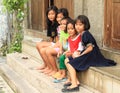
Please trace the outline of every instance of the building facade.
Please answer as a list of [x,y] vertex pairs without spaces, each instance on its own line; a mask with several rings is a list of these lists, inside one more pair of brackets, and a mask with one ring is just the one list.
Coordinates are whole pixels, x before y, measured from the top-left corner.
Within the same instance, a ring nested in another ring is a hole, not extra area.
[[119,62],[120,50],[120,30],[119,32],[120,26],[120,11],[119,13],[120,7],[120,0],[30,0],[28,4],[29,9],[28,14],[29,12],[27,19],[27,28],[30,29],[36,30],[39,32],[45,32],[46,28],[46,24],[45,20],[46,16],[46,12],[47,8],[51,5],[55,5],[59,8],[64,7],[68,9],[69,11],[70,17],[75,18],[79,15],[83,14],[87,16],[88,16],[89,20],[90,20],[91,26],[90,32],[92,33],[96,40],[103,53],[105,56],[118,62]]

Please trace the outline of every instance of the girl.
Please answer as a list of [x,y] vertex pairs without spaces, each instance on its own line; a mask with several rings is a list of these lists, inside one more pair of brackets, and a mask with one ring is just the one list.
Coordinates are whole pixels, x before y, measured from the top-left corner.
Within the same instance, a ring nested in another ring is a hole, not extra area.
[[117,64],[113,61],[108,59],[105,59],[103,55],[102,55],[96,42],[94,38],[90,32],[88,31],[90,28],[90,26],[89,21],[87,17],[83,15],[81,15],[77,17],[75,21],[75,27],[78,32],[82,34],[82,43],[84,47],[84,51],[80,53],[79,52],[80,56],[71,60],[67,63],[66,62],[66,66],[70,74],[71,82],[72,83],[68,85],[71,85],[62,89],[62,92],[70,92],[79,91],[78,80],[78,78],[76,76],[76,71],[79,72],[77,71],[82,71],[87,69],[91,66],[113,66]]
[[49,7],[46,13],[47,19],[47,36],[50,37],[50,42],[54,42],[55,40],[56,35],[57,37],[57,32],[58,22],[56,20],[57,12],[58,10],[56,6],[52,6],[50,7]]
[[[60,49],[60,46],[62,46],[61,43],[67,39],[69,35],[68,34],[65,30],[67,22],[67,20],[70,18],[63,18],[62,20],[61,18],[60,27],[60,31],[61,29],[60,34],[60,41],[56,44],[53,46],[47,48],[45,53],[44,56],[44,60],[46,57],[46,61],[49,62],[50,65],[51,63],[51,67],[54,69],[50,71],[51,70],[47,71],[49,70],[45,71],[46,74],[54,76],[55,72],[56,72],[54,68],[55,68],[56,64],[56,58],[58,53]],[[49,61],[47,61],[47,60],[48,60]],[[53,64],[53,62],[54,62],[54,63]]]
[[[44,42],[40,42],[36,44],[36,47],[39,53],[43,60],[44,64],[36,69],[38,70],[42,70],[47,68],[49,66],[46,64],[50,64],[47,62],[46,63],[46,59],[44,59],[43,54],[45,54],[45,53],[47,49],[48,48],[50,48],[48,47],[52,45],[53,46],[56,44],[52,42],[48,42],[42,41]],[[60,21],[63,17],[67,18],[69,15],[68,10],[65,8],[60,8],[58,11],[56,20],[57,20],[60,25]],[[59,39],[59,35],[60,29],[58,25],[57,32],[58,32],[57,41]],[[56,52],[57,52],[57,51],[56,50]],[[53,61],[53,63],[54,63],[54,62]]]

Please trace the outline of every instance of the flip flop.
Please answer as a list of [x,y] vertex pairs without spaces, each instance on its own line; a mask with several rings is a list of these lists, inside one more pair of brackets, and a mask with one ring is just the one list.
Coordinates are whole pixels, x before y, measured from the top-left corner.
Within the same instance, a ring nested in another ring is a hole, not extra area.
[[56,79],[55,78],[53,82],[56,83],[64,82],[68,79],[65,78],[63,78],[58,80]]
[[56,79],[57,78],[61,76],[62,75],[58,72],[57,72],[51,76]]

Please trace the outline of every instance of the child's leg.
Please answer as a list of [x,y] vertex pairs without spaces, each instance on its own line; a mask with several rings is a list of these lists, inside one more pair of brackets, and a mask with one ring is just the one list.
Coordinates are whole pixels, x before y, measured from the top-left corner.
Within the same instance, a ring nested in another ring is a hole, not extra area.
[[66,77],[66,67],[64,62],[65,60],[65,55],[61,55],[59,58],[59,66],[61,74],[57,79],[61,79]]
[[46,48],[42,48],[40,51],[42,59],[43,59],[44,65],[44,70],[43,68],[44,71],[43,72],[47,70],[50,70],[51,68],[51,66],[48,59],[47,58],[46,52]]
[[53,71],[48,75],[52,75],[55,74],[58,70],[56,63],[57,52],[54,48],[50,47],[51,48],[47,48],[46,52],[47,56],[47,60],[48,58],[50,65],[51,63],[52,69]]
[[[51,45],[51,42],[38,42],[40,43],[36,43],[36,47],[41,57],[42,57],[42,56],[45,52],[44,48],[47,47]],[[44,62],[44,64],[40,67],[36,68],[39,70],[41,70],[45,68],[46,67],[46,63],[44,59],[42,58]],[[42,48],[43,48],[43,49],[42,50]],[[42,55],[42,53],[43,53],[43,54]]]
[[44,41],[36,43],[36,47],[39,52],[41,48],[47,47],[51,45],[51,42],[47,42]]
[[76,74],[76,70],[68,63],[67,62],[66,66],[70,74],[71,82],[71,86],[68,88],[73,88],[78,86],[77,82],[78,80]]
[[[71,82],[71,78],[69,74],[69,73],[68,71],[67,79],[65,83],[66,84],[70,83],[68,84],[70,84]],[[69,61],[69,59],[67,57],[64,62],[65,64],[66,66]]]

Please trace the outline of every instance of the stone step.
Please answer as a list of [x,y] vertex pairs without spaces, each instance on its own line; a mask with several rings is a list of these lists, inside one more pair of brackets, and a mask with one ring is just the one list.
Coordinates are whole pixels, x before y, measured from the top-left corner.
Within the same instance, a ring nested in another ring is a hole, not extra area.
[[41,31],[30,29],[25,29],[24,31],[24,35],[27,35],[31,37],[39,38],[43,38],[44,40],[48,40],[50,38],[48,37],[47,36],[46,31]]
[[[14,92],[15,93],[41,93],[39,91],[34,88],[33,89],[33,85],[32,87],[24,78],[19,75],[14,71],[6,64],[2,64],[1,66],[0,64],[0,70],[1,74],[0,74],[5,80],[13,90]],[[8,92],[11,93],[13,92]],[[5,93],[7,93],[6,91]]]
[[[55,84],[57,83],[53,83],[53,80],[55,80],[51,77],[39,72],[38,70],[35,70],[35,68],[41,65],[40,63],[36,62],[37,61],[32,58],[34,57],[26,54],[15,53],[11,53],[13,54],[8,54],[7,57],[7,64],[16,72],[22,76],[22,78],[26,79],[28,82],[38,90],[39,90],[40,93],[61,93],[61,90],[63,86],[63,82],[59,83]],[[75,93],[97,93],[99,92],[94,92],[89,90],[84,87],[80,87],[80,91]],[[23,55],[24,57],[28,57],[28,59],[22,59]]]
[[86,85],[93,88],[93,89],[97,90],[102,93],[119,93],[116,91],[120,91],[120,65],[116,65],[118,66],[110,67],[91,67],[87,70],[79,73],[79,78],[82,84],[83,83],[85,85]]
[[[93,89],[100,91],[102,93],[114,93],[120,89],[120,84],[118,83],[120,79],[120,72],[119,74],[120,70],[119,72],[120,68],[120,64],[118,62],[118,65],[113,67],[91,67],[87,70],[83,72],[79,73],[79,78],[80,80],[83,84],[88,86],[92,88]],[[37,50],[36,50],[35,46],[35,42],[32,42],[32,43],[27,40],[24,41],[27,43],[23,43],[23,48],[24,48],[23,50],[33,56],[36,56],[36,58],[40,59],[40,57]],[[33,50],[34,50],[34,52],[29,52]],[[29,50],[26,49],[30,48],[29,49]],[[110,89],[108,88],[111,87]]]
[[[36,42],[33,40],[37,38],[26,36],[25,37],[22,43],[22,51],[40,60],[39,62],[42,60],[36,48]],[[38,38],[38,40],[41,39],[43,38]]]

